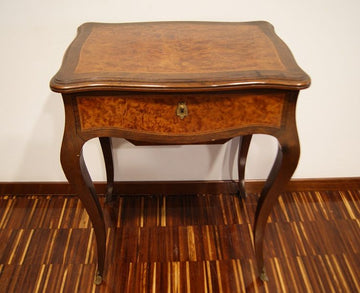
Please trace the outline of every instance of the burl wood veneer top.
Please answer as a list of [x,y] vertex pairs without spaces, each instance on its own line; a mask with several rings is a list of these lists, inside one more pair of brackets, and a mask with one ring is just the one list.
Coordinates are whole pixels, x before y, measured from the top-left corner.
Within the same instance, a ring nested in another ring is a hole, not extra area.
[[147,91],[151,90],[174,91],[221,90],[243,88],[266,88],[301,89],[309,86],[310,78],[297,65],[289,49],[275,33],[272,25],[266,22],[231,23],[227,22],[149,22],[147,23],[124,23],[120,24],[86,23],[79,27],[77,36],[67,50],[61,67],[50,83],[52,90],[63,93],[109,90],[134,90]]

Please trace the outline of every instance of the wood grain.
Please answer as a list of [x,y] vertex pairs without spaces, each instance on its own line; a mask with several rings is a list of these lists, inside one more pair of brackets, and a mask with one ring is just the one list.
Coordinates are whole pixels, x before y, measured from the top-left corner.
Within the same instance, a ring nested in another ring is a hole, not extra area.
[[24,197],[10,196],[0,196],[0,292],[245,292],[358,292],[360,288],[360,279],[357,272],[360,268],[360,234],[359,230],[360,208],[360,190],[343,190],[315,191],[289,192],[282,194],[269,219],[265,245],[266,267],[270,282],[262,283],[257,277],[255,258],[251,242],[251,227],[259,194],[252,193],[245,199],[226,194],[209,195],[203,194],[184,196],[146,196],[117,198],[110,207],[100,200],[105,212],[108,238],[107,242],[108,254],[104,284],[97,287],[92,283],[96,267],[96,255],[94,247],[94,233],[85,209],[76,197],[49,195],[45,197],[33,195]]
[[271,23],[261,22],[154,22],[113,24],[87,23],[80,26],[77,37],[65,53],[62,67],[49,84],[53,90],[61,93],[104,90],[133,90],[148,91],[175,90],[179,91],[210,90],[233,88],[278,88],[296,90],[308,87],[311,79],[297,65],[289,49],[275,33]]
[[[285,69],[273,43],[269,38],[263,38],[264,33],[261,27],[247,22],[242,25],[231,23],[216,24],[212,23],[197,23],[185,22],[181,24],[176,22],[160,23],[152,23],[92,25],[92,29],[87,38],[80,52],[79,61],[75,69],[75,73],[91,73],[104,74],[104,72],[118,74],[122,72],[131,73],[145,73],[158,74],[164,73],[179,79],[182,74],[236,71],[240,68],[245,71],[256,70],[260,68],[267,70],[281,70]],[[223,39],[228,39],[227,46],[224,46]],[[94,55],[100,57],[95,59]],[[259,51],[260,47],[264,51]],[[127,58],[130,54],[132,58]]]
[[[208,194],[216,194],[220,193],[231,194],[236,194],[237,190],[238,181],[234,180],[215,180],[213,181],[118,181],[114,182],[114,188],[117,195],[129,196],[134,195],[151,195],[158,194],[181,195],[185,195],[197,193]],[[286,187],[285,191],[289,192],[306,191],[351,190],[360,189],[360,177],[345,177],[343,178],[324,178],[292,179]],[[27,195],[32,194],[41,195],[56,194],[69,195],[73,194],[69,185],[67,182],[0,182],[0,195]],[[265,183],[263,180],[246,180],[246,189],[248,193],[260,193]],[[106,193],[106,182],[95,182],[94,184],[98,195],[100,196]]]
[[[145,132],[160,135],[179,135],[192,136],[201,134],[221,132],[242,128],[259,127],[280,128],[282,120],[282,112],[287,92],[281,91],[268,91],[259,92],[231,92],[214,94],[210,96],[204,93],[190,94],[175,94],[167,95],[151,94],[143,95],[125,94],[117,96],[78,96],[76,100],[80,124],[80,131],[89,131],[109,128],[134,132]],[[179,102],[184,102],[188,109],[188,116],[182,119],[175,114]]]

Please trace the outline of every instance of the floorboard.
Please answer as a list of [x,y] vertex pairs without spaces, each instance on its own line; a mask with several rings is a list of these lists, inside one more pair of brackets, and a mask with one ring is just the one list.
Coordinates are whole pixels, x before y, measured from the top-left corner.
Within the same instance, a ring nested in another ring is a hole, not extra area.
[[252,243],[252,229],[255,210],[259,194],[251,193],[245,200],[229,194],[200,194],[184,196],[140,196],[118,197],[110,204],[105,204],[101,197],[107,228],[107,246],[106,271],[103,284],[99,286],[93,284],[96,262],[94,234],[88,216],[81,203],[76,197],[63,195],[33,196],[4,195],[0,197],[0,292],[205,292],[360,292],[360,190],[323,191],[300,191],[284,193],[275,206],[268,222],[265,238],[265,262],[269,281],[264,283],[257,278],[255,259]]

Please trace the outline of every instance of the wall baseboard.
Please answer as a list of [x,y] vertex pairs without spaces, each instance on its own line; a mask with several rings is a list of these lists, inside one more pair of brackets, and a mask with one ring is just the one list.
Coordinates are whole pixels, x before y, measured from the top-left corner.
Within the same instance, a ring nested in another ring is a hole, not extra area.
[[[202,193],[226,193],[233,194],[237,192],[237,182],[230,180],[216,180],[212,181],[119,181],[114,183],[114,194],[129,195],[160,194],[178,195]],[[70,185],[66,182],[0,182],[0,195],[29,195],[27,194],[39,195],[60,194],[69,195],[73,194]],[[294,179],[290,181],[286,189],[287,192],[296,191],[312,191],[341,190],[360,189],[360,177],[332,178],[310,179]],[[260,192],[265,182],[262,180],[250,180],[246,182],[246,189],[248,193],[256,193]],[[98,194],[104,194],[106,182],[95,182],[94,184]]]

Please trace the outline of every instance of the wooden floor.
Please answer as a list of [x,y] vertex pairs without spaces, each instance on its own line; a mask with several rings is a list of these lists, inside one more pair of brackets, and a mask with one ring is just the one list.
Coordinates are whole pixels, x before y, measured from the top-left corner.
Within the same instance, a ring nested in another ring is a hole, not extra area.
[[257,278],[252,242],[252,227],[258,194],[251,194],[243,201],[232,195],[154,196],[118,198],[111,206],[103,204],[108,229],[106,271],[103,284],[99,286],[93,285],[96,263],[94,235],[87,215],[77,197],[55,195],[43,196],[0,196],[0,292],[210,292],[360,292],[360,190],[330,191],[285,193],[274,208],[267,227],[265,249],[266,265],[269,281],[264,283]]

